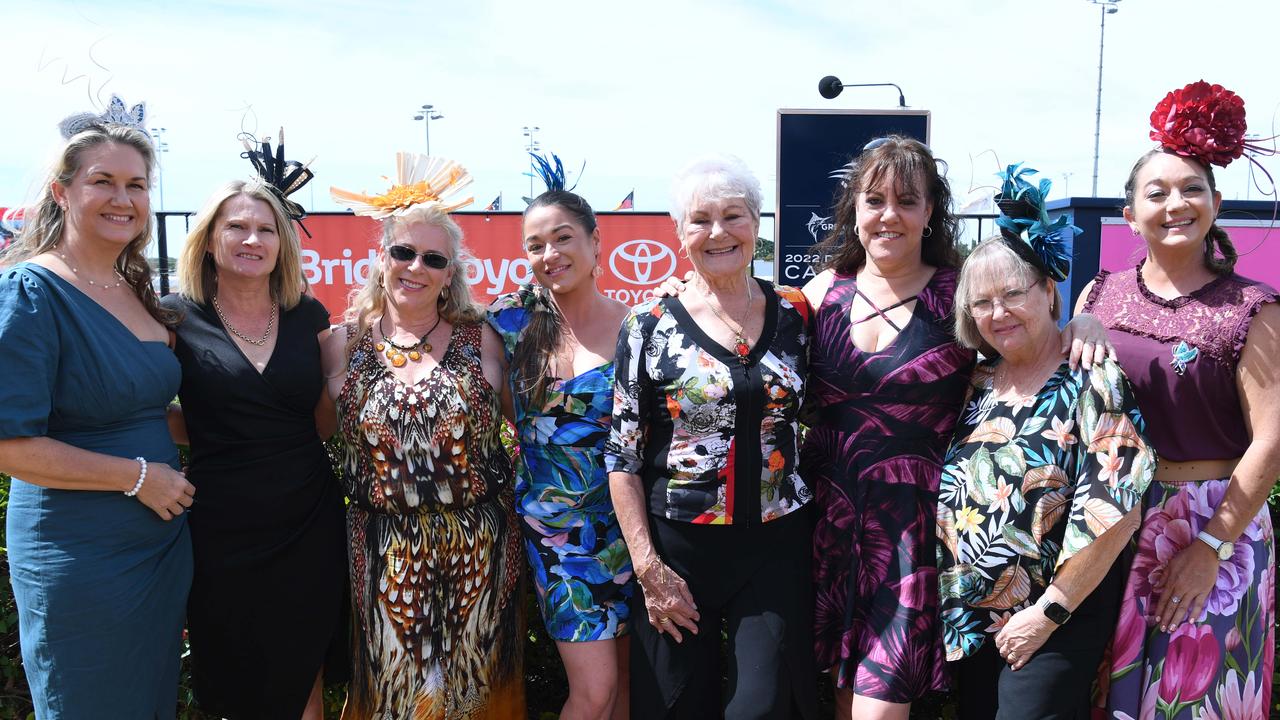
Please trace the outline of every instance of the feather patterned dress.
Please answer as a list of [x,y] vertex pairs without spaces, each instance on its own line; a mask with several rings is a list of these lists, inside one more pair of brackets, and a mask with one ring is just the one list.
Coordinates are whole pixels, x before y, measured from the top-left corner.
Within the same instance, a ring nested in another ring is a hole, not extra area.
[[365,333],[352,351],[338,407],[345,452],[344,475],[351,503],[348,510],[352,591],[356,638],[353,678],[343,720],[501,720],[525,717],[521,653],[520,573],[522,558],[514,511],[512,463],[498,436],[502,421],[497,396],[483,378],[480,362],[480,326],[457,325],[439,365],[417,384],[405,384],[390,373],[373,348],[370,331]]

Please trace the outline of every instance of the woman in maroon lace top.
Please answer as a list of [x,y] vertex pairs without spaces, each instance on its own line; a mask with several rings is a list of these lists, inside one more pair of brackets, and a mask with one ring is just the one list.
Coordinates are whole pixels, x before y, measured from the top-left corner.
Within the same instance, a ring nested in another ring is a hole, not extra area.
[[[1095,314],[1110,328],[1121,365],[1135,388],[1150,440],[1161,460],[1143,502],[1144,518],[1113,644],[1107,718],[1163,717],[1172,720],[1188,718],[1261,718],[1267,715],[1274,663],[1275,555],[1273,529],[1264,502],[1280,471],[1280,307],[1275,289],[1233,273],[1236,251],[1215,220],[1221,198],[1207,160],[1225,166],[1222,156],[1202,153],[1185,139],[1214,135],[1214,127],[1173,127],[1180,114],[1164,105],[1212,100],[1239,100],[1219,87],[1200,83],[1169,96],[1153,116],[1158,122],[1152,137],[1164,146],[1140,157],[1127,180],[1124,215],[1134,234],[1145,238],[1148,254],[1134,270],[1100,274],[1086,289],[1081,309]],[[1238,135],[1244,131],[1242,102]]]

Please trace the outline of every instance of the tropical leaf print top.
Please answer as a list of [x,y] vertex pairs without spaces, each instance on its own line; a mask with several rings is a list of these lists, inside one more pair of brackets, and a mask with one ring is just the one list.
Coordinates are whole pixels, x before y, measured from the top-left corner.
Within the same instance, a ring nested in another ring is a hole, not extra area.
[[1144,424],[1129,383],[1116,363],[1109,360],[1088,370],[1071,371],[1065,361],[1034,398],[1012,404],[995,401],[990,379],[999,361],[984,362],[976,371],[943,469],[937,518],[940,600],[947,658],[950,662],[972,654],[1015,612],[1036,601],[1064,563],[1136,507],[1154,472],[1156,456],[1143,437]]
[[744,359],[717,343],[696,324],[677,297],[648,301],[633,308],[624,323],[617,346],[612,431],[605,448],[608,471],[638,475],[643,482],[649,513],[672,520],[702,524],[756,524],[774,520],[805,506],[813,496],[796,470],[797,442],[797,413],[801,405],[808,362],[808,304],[800,290],[757,280],[766,297],[765,323],[760,338]]

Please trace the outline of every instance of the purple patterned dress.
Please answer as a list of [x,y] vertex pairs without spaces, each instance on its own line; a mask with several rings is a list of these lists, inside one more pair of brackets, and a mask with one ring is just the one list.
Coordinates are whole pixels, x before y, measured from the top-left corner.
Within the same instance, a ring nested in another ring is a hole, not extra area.
[[817,667],[833,669],[836,685],[884,702],[907,703],[946,685],[938,610],[935,523],[942,460],[958,417],[976,356],[954,341],[951,318],[957,271],[941,268],[918,295],[910,321],[888,347],[878,352],[862,352],[852,343],[850,311],[856,285],[854,277],[836,275],[817,312],[810,359],[809,402],[816,407],[801,455],[801,473],[814,492],[819,516],[814,536],[815,636]]
[[[1275,550],[1272,523],[1265,505],[1235,541],[1234,556],[1220,564],[1217,580],[1201,616],[1167,634],[1144,618],[1153,611],[1159,594],[1152,585],[1162,579],[1167,561],[1192,542],[1214,514],[1231,479],[1226,477],[1186,483],[1150,483],[1142,502],[1144,516],[1111,650],[1111,672],[1101,675],[1106,718],[1117,720],[1210,720],[1266,717],[1271,693],[1275,647]],[[1155,295],[1143,284],[1140,265],[1136,270],[1099,274],[1084,307],[1108,327],[1120,362],[1135,389],[1140,410],[1148,420],[1148,437],[1161,459],[1175,462],[1240,458],[1250,442],[1236,385],[1236,369],[1252,318],[1264,304],[1278,300],[1274,289],[1234,274],[1222,275],[1188,296],[1168,300]]]

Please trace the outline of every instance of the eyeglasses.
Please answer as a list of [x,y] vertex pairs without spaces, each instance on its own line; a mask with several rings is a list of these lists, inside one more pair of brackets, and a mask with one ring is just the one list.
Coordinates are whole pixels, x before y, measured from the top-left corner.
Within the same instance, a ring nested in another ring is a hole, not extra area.
[[419,254],[411,247],[396,244],[388,247],[387,252],[396,262],[412,263],[415,257],[421,257],[424,265],[437,270],[446,268],[451,262],[450,258],[440,253],[433,251],[427,251]]
[[1023,306],[1028,300],[1028,291],[1036,285],[1034,283],[1023,288],[1007,290],[996,298],[984,298],[968,303],[968,308],[971,315],[976,318],[984,318],[992,315],[997,302],[1007,310],[1015,309]]

